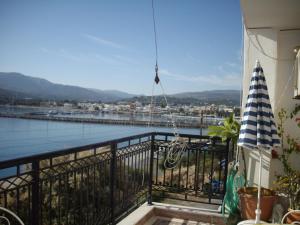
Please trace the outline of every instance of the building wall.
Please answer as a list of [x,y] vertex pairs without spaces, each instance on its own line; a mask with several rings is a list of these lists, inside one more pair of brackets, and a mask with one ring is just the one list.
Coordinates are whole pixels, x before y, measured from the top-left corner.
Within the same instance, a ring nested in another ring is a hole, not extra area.
[[[249,29],[244,31],[244,63],[243,92],[243,107],[244,107],[247,99],[248,91],[253,68],[256,60],[259,60],[263,68],[267,83],[270,97],[270,101],[272,106],[276,121],[279,121],[277,115],[281,108],[285,108],[287,111],[291,111],[294,107],[296,103],[300,104],[300,100],[293,100],[294,82],[294,74],[293,70],[295,55],[293,52],[293,47],[300,45],[300,30],[289,30],[285,31],[271,28],[260,28],[258,29]],[[265,187],[271,187],[273,183],[276,174],[281,172],[280,164],[277,159],[272,159],[270,152],[263,152],[263,159],[262,184]],[[246,165],[247,171],[247,178],[250,185],[256,185],[258,182],[259,156],[257,151],[250,151],[245,150]],[[297,127],[295,122],[291,121],[287,123],[286,130],[292,136],[300,138],[300,129]],[[295,161],[292,164],[300,168],[300,164]]]

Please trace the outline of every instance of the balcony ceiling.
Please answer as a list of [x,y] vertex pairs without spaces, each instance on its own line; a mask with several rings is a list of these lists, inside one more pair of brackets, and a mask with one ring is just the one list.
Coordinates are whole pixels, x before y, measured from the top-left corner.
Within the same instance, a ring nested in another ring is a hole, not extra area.
[[246,28],[267,28],[290,29],[300,29],[300,0],[241,0],[241,4],[242,12],[244,17]]

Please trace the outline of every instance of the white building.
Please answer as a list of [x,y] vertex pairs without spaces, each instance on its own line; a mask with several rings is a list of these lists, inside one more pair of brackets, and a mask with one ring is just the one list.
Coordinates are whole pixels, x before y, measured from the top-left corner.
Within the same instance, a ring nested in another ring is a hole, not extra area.
[[64,109],[68,110],[73,108],[73,104],[71,103],[64,103],[63,108],[64,106]]

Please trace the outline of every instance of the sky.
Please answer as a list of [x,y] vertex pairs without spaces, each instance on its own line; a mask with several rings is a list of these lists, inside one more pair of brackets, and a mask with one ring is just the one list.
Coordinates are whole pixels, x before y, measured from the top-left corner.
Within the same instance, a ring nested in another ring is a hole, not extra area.
[[[51,82],[105,90],[118,90],[136,94],[151,94],[154,77],[155,57],[155,50],[151,0],[87,0],[57,0],[47,1],[29,0],[25,1],[13,0],[0,0],[0,72],[18,72],[26,75],[48,79]],[[159,76],[166,94],[185,92],[221,89],[240,89],[241,81],[241,66],[242,26],[239,0],[229,0],[225,1],[215,0],[154,0],[157,35]],[[162,90],[156,85],[153,94],[159,94]]]

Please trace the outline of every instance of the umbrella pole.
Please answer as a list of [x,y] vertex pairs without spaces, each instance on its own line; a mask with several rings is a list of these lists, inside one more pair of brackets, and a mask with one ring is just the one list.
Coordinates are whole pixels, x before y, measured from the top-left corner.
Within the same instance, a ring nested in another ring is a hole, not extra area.
[[259,170],[259,179],[258,186],[257,207],[256,212],[255,210],[256,215],[255,224],[259,224],[260,222],[261,208],[260,210],[261,194],[261,183],[262,167],[262,151],[263,150],[259,149],[259,157],[260,161]]

